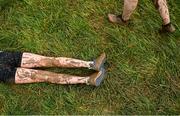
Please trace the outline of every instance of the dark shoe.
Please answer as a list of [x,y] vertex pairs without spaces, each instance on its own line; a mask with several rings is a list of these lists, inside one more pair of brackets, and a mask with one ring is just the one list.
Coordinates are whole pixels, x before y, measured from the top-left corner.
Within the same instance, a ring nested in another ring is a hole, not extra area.
[[128,23],[129,22],[122,19],[122,15],[120,15],[108,14],[108,18],[110,22],[122,25],[127,25]]
[[166,25],[163,25],[161,31],[160,29],[160,33],[167,32],[171,33],[175,32],[176,28],[175,30],[175,27],[170,23]]
[[101,69],[101,67],[102,69],[106,60],[106,55],[107,54],[103,53],[95,60],[94,59],[94,63],[92,64],[90,69],[97,70],[95,71],[100,71]]
[[100,71],[95,73],[91,75],[87,83],[88,85],[99,86],[103,80],[105,76],[105,70],[103,67]]

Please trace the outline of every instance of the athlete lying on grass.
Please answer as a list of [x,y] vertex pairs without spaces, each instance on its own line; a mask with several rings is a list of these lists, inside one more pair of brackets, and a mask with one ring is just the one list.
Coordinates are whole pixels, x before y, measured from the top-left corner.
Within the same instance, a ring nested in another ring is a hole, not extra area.
[[[104,77],[105,73],[104,64],[106,57],[105,53],[101,54],[95,61],[85,61],[71,58],[61,57],[48,57],[30,53],[12,52],[0,52],[0,82],[11,83],[19,84],[32,83],[47,82],[51,83],[62,84],[85,84],[90,85],[99,86]],[[85,68],[92,69],[98,71],[93,74],[92,75],[83,77],[56,73],[40,70],[30,69],[33,68],[37,68],[39,67],[56,67],[77,68]]]

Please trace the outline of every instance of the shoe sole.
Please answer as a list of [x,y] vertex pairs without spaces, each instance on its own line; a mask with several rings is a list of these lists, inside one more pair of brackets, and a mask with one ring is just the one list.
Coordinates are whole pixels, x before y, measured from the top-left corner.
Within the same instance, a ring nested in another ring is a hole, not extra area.
[[104,63],[106,62],[106,58],[105,57],[102,61],[98,70],[99,71],[102,69],[104,69]]
[[[103,68],[104,68],[104,64],[106,61],[106,56],[101,62],[98,69],[94,68],[94,70],[99,71]],[[96,64],[96,60],[94,60],[95,65]]]
[[102,73],[101,74],[96,80],[95,83],[96,81],[95,86],[100,86],[101,82],[104,80],[105,74],[105,69],[103,68],[101,68]]

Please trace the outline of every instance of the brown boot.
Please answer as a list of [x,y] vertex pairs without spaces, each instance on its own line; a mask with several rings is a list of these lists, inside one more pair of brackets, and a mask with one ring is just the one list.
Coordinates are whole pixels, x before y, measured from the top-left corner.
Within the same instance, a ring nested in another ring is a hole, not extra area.
[[170,23],[166,25],[163,25],[161,30],[160,31],[161,33],[166,32],[170,32],[171,33],[175,32],[176,28],[175,30],[175,27]]
[[108,14],[108,18],[110,22],[122,25],[127,25],[128,23],[129,22],[122,19],[122,15],[120,15]]
[[94,59],[94,63],[92,64],[90,69],[95,69],[93,70],[100,71],[101,69],[101,67],[102,69],[106,60],[106,55],[107,54],[103,53],[95,60]]
[[88,82],[87,83],[88,85],[99,86],[104,78],[105,76],[105,70],[103,67],[100,71],[95,73],[90,76]]

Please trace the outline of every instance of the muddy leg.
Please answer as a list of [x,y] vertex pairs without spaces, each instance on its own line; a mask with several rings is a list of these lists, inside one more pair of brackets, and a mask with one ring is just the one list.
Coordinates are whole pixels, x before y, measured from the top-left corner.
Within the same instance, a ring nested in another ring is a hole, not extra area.
[[75,67],[79,67],[90,68],[93,63],[93,61],[85,61],[71,58],[61,57],[48,57],[35,54],[29,53],[23,53],[22,57],[21,66],[22,67],[27,68],[44,67],[68,67],[72,68]]
[[80,84],[87,83],[87,82],[89,78],[90,77],[82,77],[69,75],[63,74],[59,74],[51,72],[38,70],[30,69],[21,68],[17,68],[17,70],[15,76],[15,83],[17,84],[34,83],[46,82],[50,83],[61,84]]
[[131,15],[137,6],[138,2],[138,0],[124,0],[124,6],[122,15],[122,19],[125,21],[129,20]]
[[170,19],[169,12],[167,4],[167,1],[165,0],[154,0],[154,3],[160,14],[163,20],[163,25],[166,25],[170,23]]

